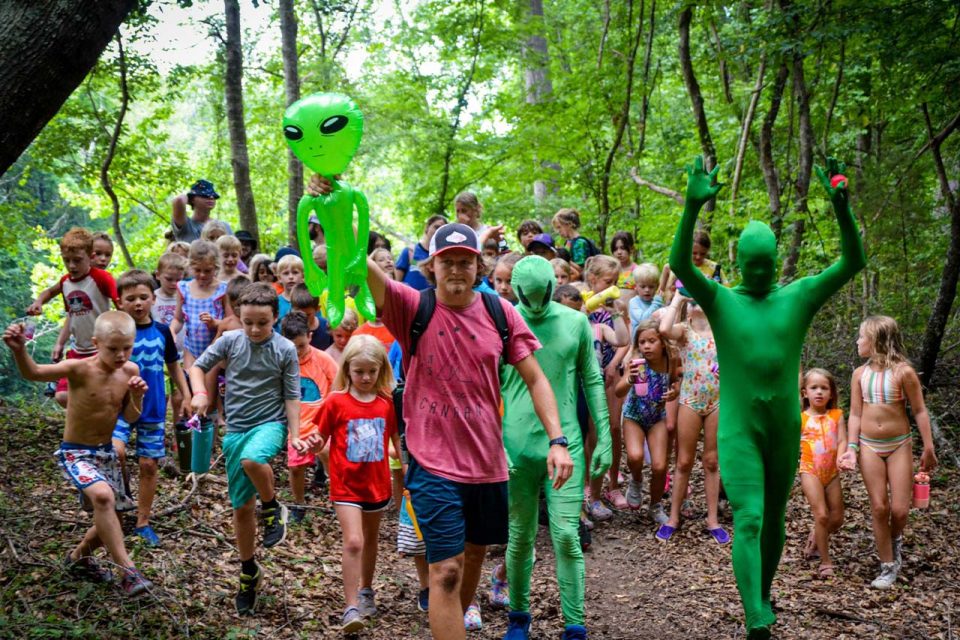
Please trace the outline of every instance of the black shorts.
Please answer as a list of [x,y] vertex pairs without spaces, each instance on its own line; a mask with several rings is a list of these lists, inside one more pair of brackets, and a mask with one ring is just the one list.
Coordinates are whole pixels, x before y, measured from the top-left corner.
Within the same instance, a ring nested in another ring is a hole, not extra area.
[[360,509],[364,512],[378,512],[387,509],[392,501],[392,497],[382,501],[376,502],[346,501],[333,501],[334,505],[347,506],[355,507]]

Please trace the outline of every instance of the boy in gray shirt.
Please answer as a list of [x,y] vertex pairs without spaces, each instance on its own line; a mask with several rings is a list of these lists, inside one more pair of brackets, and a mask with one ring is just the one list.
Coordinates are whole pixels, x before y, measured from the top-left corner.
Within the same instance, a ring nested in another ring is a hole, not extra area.
[[254,613],[262,573],[254,558],[256,529],[255,494],[260,496],[263,527],[263,547],[269,548],[281,543],[286,535],[287,507],[277,502],[271,460],[285,446],[288,432],[291,446],[298,451],[305,452],[309,444],[299,439],[300,411],[299,364],[294,344],[272,331],[278,312],[277,294],[268,283],[254,283],[245,288],[238,301],[240,319],[243,329],[228,331],[206,349],[190,370],[191,387],[195,390],[191,405],[198,415],[205,416],[210,406],[205,384],[205,374],[221,363],[225,363],[227,431],[223,443],[230,497],[241,564],[240,587],[235,600],[237,611],[241,615]]

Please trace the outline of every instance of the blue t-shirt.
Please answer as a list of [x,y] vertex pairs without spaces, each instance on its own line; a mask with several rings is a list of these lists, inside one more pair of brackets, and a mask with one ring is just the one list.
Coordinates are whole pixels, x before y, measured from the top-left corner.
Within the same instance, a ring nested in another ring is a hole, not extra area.
[[418,242],[413,249],[413,257],[412,261],[409,248],[402,250],[395,264],[396,269],[405,271],[403,283],[417,290],[423,290],[430,287],[424,275],[421,273],[418,265],[419,261],[423,260],[429,257],[428,251]]
[[164,364],[176,363],[179,359],[175,341],[167,325],[152,321],[148,324],[137,325],[135,341],[131,361],[140,366],[140,376],[148,386],[148,390],[144,396],[141,415],[138,421],[149,424],[164,423],[166,414],[166,405]]
[[628,306],[628,311],[631,325],[630,330],[630,335],[634,336],[639,323],[651,317],[654,312],[663,306],[663,298],[659,295],[655,295],[649,303],[645,302],[638,295],[630,299]]
[[318,314],[316,317],[319,323],[317,328],[312,331],[310,345],[319,350],[324,351],[334,342],[329,332],[329,324],[326,318]]
[[282,319],[292,310],[292,302],[281,294],[278,297],[278,315],[274,327],[278,333],[280,330]]

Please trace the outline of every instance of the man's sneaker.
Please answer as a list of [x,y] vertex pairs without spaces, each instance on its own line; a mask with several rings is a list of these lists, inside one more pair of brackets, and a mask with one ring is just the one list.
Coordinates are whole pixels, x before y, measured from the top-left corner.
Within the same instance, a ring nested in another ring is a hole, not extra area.
[[497,608],[502,608],[509,607],[510,603],[508,589],[508,584],[506,580],[498,580],[497,575],[503,566],[501,563],[495,567],[491,575],[491,590],[489,596],[489,601],[491,606]]
[[302,506],[295,506],[297,505],[289,507],[289,524],[293,525],[301,523],[304,519],[306,515],[306,509]]
[[78,560],[74,561],[68,553],[63,562],[63,566],[70,574],[80,578],[94,582],[103,583],[109,583],[113,581],[113,574],[110,569],[102,566],[91,556],[86,556],[82,557]]
[[521,612],[517,611],[508,613],[508,628],[506,633],[503,637],[503,640],[529,640],[529,629],[531,622],[531,615],[527,612]]
[[593,520],[599,522],[607,521],[612,518],[613,512],[608,508],[599,500],[595,500],[590,502],[587,508],[588,516]]
[[634,510],[640,509],[642,502],[642,487],[641,482],[632,480],[628,482],[626,497],[626,502],[629,509]]
[[902,550],[903,540],[902,535],[892,539],[893,554],[897,572],[902,568]]
[[424,612],[428,612],[429,608],[429,588],[427,588],[419,591],[417,599],[417,607],[419,611]]
[[126,596],[135,596],[153,587],[152,582],[147,579],[139,570],[134,567],[127,567],[125,571],[120,583],[120,587]]
[[479,605],[475,603],[471,603],[468,607],[464,615],[464,621],[465,629],[469,631],[472,630],[482,630],[482,619]]
[[378,610],[375,601],[375,593],[372,588],[368,587],[359,590],[358,595],[358,609],[362,617],[369,618],[376,616]]
[[581,625],[566,625],[562,639],[563,640],[587,640],[587,632],[585,627]]
[[288,515],[288,508],[284,505],[279,503],[279,506],[271,509],[263,509],[261,515],[263,530],[263,539],[262,543],[265,548],[271,548],[283,542],[286,536],[286,526]]
[[134,533],[141,538],[148,547],[159,547],[161,543],[159,537],[149,524],[142,527],[137,527],[134,529]]
[[252,615],[255,610],[258,598],[258,588],[262,575],[259,565],[254,576],[250,576],[241,572],[240,581],[240,586],[235,599],[235,604],[236,610],[239,615]]
[[879,576],[871,582],[871,586],[876,589],[888,589],[893,586],[897,578],[897,566],[895,562],[888,563],[881,563],[881,572]]
[[341,629],[343,633],[350,634],[358,632],[364,627],[364,622],[360,612],[357,607],[348,607],[344,612],[341,621]]
[[664,504],[660,503],[649,508],[649,515],[654,522],[659,525],[665,524],[669,520],[669,516],[665,513]]

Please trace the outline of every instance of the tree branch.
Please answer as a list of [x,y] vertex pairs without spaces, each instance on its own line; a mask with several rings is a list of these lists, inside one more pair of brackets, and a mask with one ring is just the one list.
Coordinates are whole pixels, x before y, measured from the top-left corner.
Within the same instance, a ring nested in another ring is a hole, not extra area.
[[636,167],[631,167],[630,172],[631,178],[639,185],[646,187],[654,192],[671,198],[681,206],[685,203],[683,195],[676,191],[649,181],[639,176]]
[[111,202],[113,213],[112,217],[114,234],[128,268],[134,268],[135,266],[124,239],[120,222],[120,208],[119,201],[111,183],[109,172],[115,153],[129,101],[126,60],[121,37],[118,31],[116,37],[119,53],[118,61],[120,74],[121,105],[105,157],[101,166],[100,175],[100,181]]
[[766,67],[766,54],[762,55],[756,82],[746,114],[743,120],[735,165],[734,175],[731,190],[731,213],[735,212],[735,206],[741,178],[746,146],[757,104],[762,91]]

